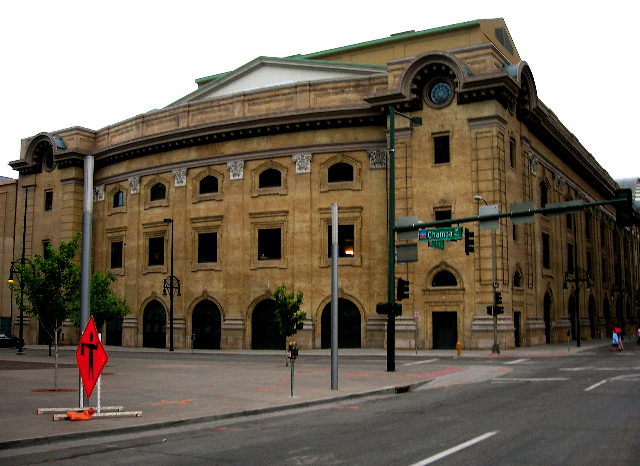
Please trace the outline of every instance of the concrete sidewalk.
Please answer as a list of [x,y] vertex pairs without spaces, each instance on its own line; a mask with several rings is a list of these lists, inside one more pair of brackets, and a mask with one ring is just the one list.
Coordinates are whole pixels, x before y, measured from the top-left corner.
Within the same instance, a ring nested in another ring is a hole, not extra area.
[[[86,437],[157,429],[183,424],[224,419],[332,403],[357,404],[357,398],[407,391],[426,384],[430,387],[483,381],[506,374],[512,370],[501,358],[570,357],[584,351],[608,348],[608,341],[584,341],[581,346],[560,344],[501,351],[501,355],[491,355],[490,350],[464,351],[458,357],[455,350],[396,351],[396,371],[386,371],[386,349],[339,349],[338,390],[332,390],[330,350],[302,350],[295,364],[293,398],[291,394],[291,367],[285,367],[284,351],[229,351],[177,350],[171,353],[160,349],[106,347],[110,359],[101,376],[101,407],[122,406],[126,412],[141,411],[142,417],[95,418],[86,422],[52,421],[52,414],[35,414],[39,408],[73,408],[79,406],[78,373],[74,347],[61,347],[59,352],[58,391],[54,392],[54,358],[48,356],[47,347],[31,346],[25,348],[25,355],[17,355],[14,349],[0,349],[0,414],[0,450],[15,447],[68,439],[81,434]],[[467,358],[485,358],[496,361],[470,368]],[[90,400],[91,407],[97,405],[97,387]]]

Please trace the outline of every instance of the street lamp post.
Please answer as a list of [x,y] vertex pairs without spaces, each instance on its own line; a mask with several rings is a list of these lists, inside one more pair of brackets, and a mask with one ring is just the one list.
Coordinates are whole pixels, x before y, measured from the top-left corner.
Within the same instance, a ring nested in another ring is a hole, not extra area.
[[[498,288],[497,279],[496,262],[495,239],[495,229],[491,229],[491,236],[492,260],[492,303],[493,325],[493,339],[492,354],[500,354],[499,344],[498,343],[497,320],[497,286]],[[477,201],[483,201],[488,208],[489,205],[486,200],[480,195],[475,195],[474,198]]]
[[576,330],[577,347],[581,347],[580,326],[580,315],[579,292],[581,283],[586,282],[587,284],[587,291],[591,290],[591,281],[589,274],[584,269],[578,268],[576,265],[575,270],[574,277],[570,279],[568,271],[564,273],[563,291],[568,291],[567,283],[571,282],[575,292],[575,313],[574,322]]
[[388,156],[389,172],[388,220],[388,284],[387,311],[387,371],[395,371],[395,259],[395,155],[395,116],[396,114],[407,119],[412,123],[422,125],[422,118],[418,117],[411,117],[396,111],[394,105],[389,105],[389,152]]
[[174,238],[173,223],[172,219],[164,219],[164,223],[171,223],[171,241],[170,264],[170,276],[164,280],[163,295],[166,296],[168,290],[170,299],[170,351],[174,351],[173,334],[173,311],[174,307],[173,303],[174,299],[174,288],[177,292],[177,296],[180,297],[180,282],[174,275],[174,259],[173,255],[174,245]]
[[[21,268],[20,270],[16,268],[16,265],[19,264],[23,267],[27,260],[23,257],[21,259],[11,262],[10,275],[8,280],[8,284],[11,285],[14,283],[14,276],[18,281],[20,285],[20,301],[19,310],[20,314],[18,351],[17,354],[22,355],[24,354],[23,323],[23,302],[24,296],[23,287],[23,283],[21,275]],[[12,294],[12,308],[13,310],[13,291]]]

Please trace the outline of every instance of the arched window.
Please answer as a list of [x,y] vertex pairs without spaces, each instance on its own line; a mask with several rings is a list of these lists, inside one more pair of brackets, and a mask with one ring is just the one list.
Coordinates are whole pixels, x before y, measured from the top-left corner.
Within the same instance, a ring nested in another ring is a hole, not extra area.
[[329,167],[328,172],[328,183],[353,182],[354,176],[353,166],[351,164],[340,162]]
[[455,277],[451,272],[445,270],[438,273],[433,277],[432,282],[432,287],[453,287],[457,286],[457,281]]
[[540,208],[544,208],[548,202],[548,196],[547,187],[545,182],[541,182],[540,185]]
[[259,178],[259,188],[276,188],[281,187],[282,183],[281,178],[281,172],[273,168],[269,168],[260,173]]
[[199,188],[199,194],[203,195],[204,194],[208,194],[217,193],[219,189],[218,184],[218,179],[214,176],[206,176],[200,181]]
[[163,200],[166,198],[166,189],[165,185],[161,183],[158,183],[151,187],[150,192],[150,201],[154,201]]
[[124,206],[124,194],[123,192],[119,190],[114,194],[113,199],[113,207],[116,208]]
[[513,278],[513,286],[516,288],[521,288],[522,286],[522,275],[520,271],[518,270],[515,271]]

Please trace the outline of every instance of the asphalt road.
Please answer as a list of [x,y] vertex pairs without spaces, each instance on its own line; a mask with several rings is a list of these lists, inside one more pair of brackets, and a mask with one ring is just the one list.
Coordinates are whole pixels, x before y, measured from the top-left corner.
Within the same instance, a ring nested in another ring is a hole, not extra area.
[[[161,431],[75,441],[23,449],[3,458],[3,465],[141,465],[391,465],[414,466],[430,464],[447,465],[581,465],[638,465],[640,448],[640,351],[613,353],[602,347],[571,358],[526,358],[501,360],[499,364],[509,369],[475,383],[455,384],[441,379],[411,393],[376,397],[242,419],[206,423]],[[481,366],[489,363],[484,359],[463,361],[468,366]],[[415,364],[421,361],[400,362],[396,364]]]

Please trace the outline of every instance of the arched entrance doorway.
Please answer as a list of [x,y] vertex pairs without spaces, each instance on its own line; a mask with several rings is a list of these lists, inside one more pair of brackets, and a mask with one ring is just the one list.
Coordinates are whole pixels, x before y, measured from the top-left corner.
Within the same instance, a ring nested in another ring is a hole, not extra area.
[[143,347],[158,348],[166,348],[166,312],[160,301],[154,300],[149,302],[145,308],[143,320]]
[[543,306],[544,311],[545,333],[546,342],[547,344],[551,343],[551,297],[549,293],[546,293],[544,297]]
[[275,320],[275,301],[271,299],[266,299],[257,304],[252,314],[252,349],[267,349],[276,350],[285,349],[286,342],[285,337],[279,333],[279,329]]
[[[338,348],[361,348],[361,316],[358,307],[348,299],[338,298]],[[331,348],[331,303],[329,303],[323,308],[321,319],[321,348]]]
[[195,306],[192,317],[192,328],[194,337],[193,344],[193,349],[220,349],[221,327],[221,315],[217,306],[213,302],[206,300],[202,300]]

